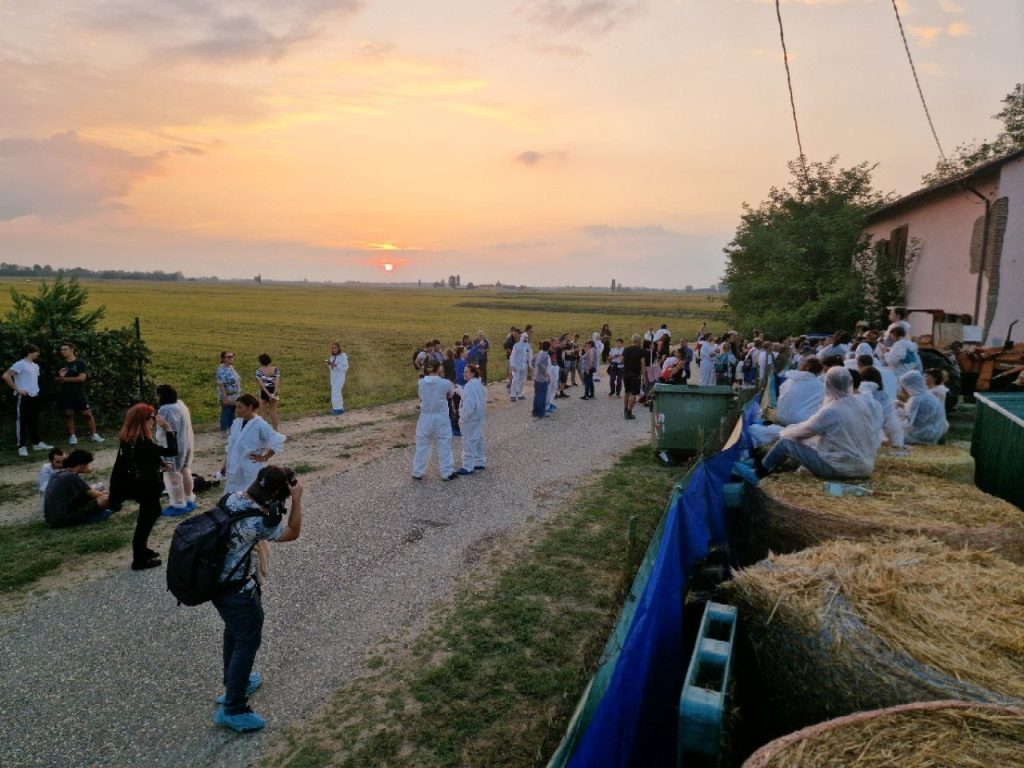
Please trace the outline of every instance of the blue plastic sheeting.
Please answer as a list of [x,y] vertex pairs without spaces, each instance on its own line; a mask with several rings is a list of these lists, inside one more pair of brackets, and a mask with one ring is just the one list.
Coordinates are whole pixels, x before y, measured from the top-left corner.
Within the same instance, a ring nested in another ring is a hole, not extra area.
[[[618,655],[605,663],[614,667],[607,688],[567,764],[571,768],[611,768],[617,766],[673,766],[676,759],[676,708],[688,660],[683,657],[682,600],[692,566],[708,555],[712,546],[726,546],[726,521],[722,485],[730,480],[733,463],[740,458],[748,443],[745,434],[737,444],[699,463],[690,474],[689,482],[667,511],[660,546]],[[744,427],[757,417],[758,402],[753,400],[743,411]]]

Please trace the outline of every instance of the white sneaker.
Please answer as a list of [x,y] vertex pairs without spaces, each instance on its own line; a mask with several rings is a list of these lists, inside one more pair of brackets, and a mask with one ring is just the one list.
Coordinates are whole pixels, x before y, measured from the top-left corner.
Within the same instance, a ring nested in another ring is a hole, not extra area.
[[53,446],[41,441],[36,444],[33,447],[34,450],[48,450],[53,448]]
[[98,433],[94,433],[90,436],[90,440],[95,443],[103,443],[104,439]]
[[27,446],[22,446],[18,448],[18,455],[23,457],[27,457],[29,455]]
[[73,446],[78,444],[77,443],[77,436],[73,434],[69,436],[68,440],[68,444]]

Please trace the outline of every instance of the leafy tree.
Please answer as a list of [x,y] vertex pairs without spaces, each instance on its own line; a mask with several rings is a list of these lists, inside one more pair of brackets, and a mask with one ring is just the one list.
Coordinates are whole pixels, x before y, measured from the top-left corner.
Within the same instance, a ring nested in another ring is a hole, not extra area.
[[1003,122],[1003,130],[992,141],[973,142],[959,145],[946,159],[937,162],[934,170],[922,176],[922,182],[928,186],[962,174],[974,166],[1024,148],[1024,83],[1019,83],[1000,101],[1006,106],[992,118]]
[[850,168],[839,168],[835,156],[826,163],[788,163],[792,178],[784,188],[771,188],[768,198],[755,209],[746,204],[734,239],[725,249],[727,264],[721,287],[729,291],[728,313],[737,330],[748,334],[756,327],[775,337],[811,331],[830,331],[851,327],[864,311],[865,276],[856,266],[872,254],[869,236],[864,233],[867,214],[888,199],[872,188],[871,176],[874,166],[863,163]]
[[85,311],[88,294],[75,277],[68,280],[59,275],[52,283],[43,282],[36,296],[23,294],[11,287],[12,308],[5,317],[5,321],[20,328],[29,336],[43,341],[47,338],[56,340],[94,331],[97,322],[105,315],[106,308],[102,306],[90,311]]
[[[12,308],[0,322],[0,368],[5,368],[21,357],[21,347],[30,342],[40,348],[41,394],[45,403],[49,403],[57,393],[53,377],[64,363],[58,352],[61,343],[68,341],[75,345],[77,355],[87,362],[89,379],[86,387],[97,419],[106,424],[119,424],[126,407],[143,398],[153,397],[153,382],[143,372],[141,393],[139,375],[150,362],[150,353],[145,343],[137,337],[132,327],[97,330],[96,325],[106,312],[104,307],[86,311],[88,292],[76,279],[67,280],[59,276],[51,283],[43,282],[35,295],[26,295],[11,288]],[[13,399],[0,398],[0,412],[13,410]],[[3,413],[4,422],[11,417]]]

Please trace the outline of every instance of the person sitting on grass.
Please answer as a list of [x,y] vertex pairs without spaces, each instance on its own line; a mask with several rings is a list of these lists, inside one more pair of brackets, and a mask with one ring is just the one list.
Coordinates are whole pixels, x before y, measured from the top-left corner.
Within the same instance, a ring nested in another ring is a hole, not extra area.
[[929,391],[923,375],[917,371],[908,371],[899,378],[900,388],[906,393],[908,399],[897,409],[907,444],[936,444],[944,438],[949,426],[945,413],[944,405]]
[[57,472],[61,471],[63,467],[63,463],[66,455],[62,448],[50,448],[48,456],[48,461],[42,465],[38,478],[38,486],[40,498],[40,506],[41,510],[45,510],[45,493],[49,482]]
[[829,369],[825,376],[825,396],[821,407],[810,419],[783,429],[780,438],[764,458],[757,472],[759,479],[779,468],[786,458],[791,458],[818,476],[827,479],[842,479],[863,478],[871,475],[880,443],[882,415],[878,404],[871,398],[855,396],[850,371],[840,364]]
[[93,454],[85,450],[75,449],[68,454],[63,463],[63,468],[54,474],[48,482],[44,498],[44,516],[47,526],[54,528],[67,527],[83,524],[101,522],[109,518],[113,512],[108,508],[109,496],[101,491],[93,489],[82,477],[92,471]]

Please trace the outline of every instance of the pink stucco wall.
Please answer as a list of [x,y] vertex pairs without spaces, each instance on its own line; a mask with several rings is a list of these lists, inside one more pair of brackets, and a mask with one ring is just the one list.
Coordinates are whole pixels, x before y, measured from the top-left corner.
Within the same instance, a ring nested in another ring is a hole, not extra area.
[[1008,213],[1001,259],[999,298],[986,343],[989,347],[1003,345],[1010,322],[1020,319],[1013,332],[1013,339],[1018,342],[1024,340],[1024,158],[1020,158],[1002,167],[999,184],[999,197],[1008,197]]
[[[919,254],[909,270],[907,281],[907,304],[912,309],[941,309],[954,313],[974,315],[977,275],[970,274],[970,245],[975,220],[984,214],[984,203],[970,192],[953,190],[936,195],[875,222],[867,229],[873,240],[888,239],[892,230],[908,224],[909,249],[917,239],[919,246]],[[909,318],[914,336],[932,331],[932,321],[930,315],[914,313]],[[992,201],[998,196],[998,174],[972,185]],[[984,315],[987,281],[983,280],[981,311]],[[1018,211],[1024,202],[1023,194],[1017,198]],[[1010,220],[1014,219],[1012,202]],[[1004,247],[1004,264],[1008,241]]]

